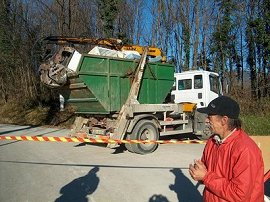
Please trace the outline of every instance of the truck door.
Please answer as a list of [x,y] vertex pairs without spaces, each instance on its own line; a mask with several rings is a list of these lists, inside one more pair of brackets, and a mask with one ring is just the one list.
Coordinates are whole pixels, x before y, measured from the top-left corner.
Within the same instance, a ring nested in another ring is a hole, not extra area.
[[194,86],[194,90],[193,88],[194,93],[194,97],[195,101],[197,104],[197,108],[205,107],[207,106],[205,101],[206,97],[206,92],[204,82],[203,75],[201,74],[196,74],[193,79],[195,80],[193,82]]
[[[222,91],[220,79],[219,79],[218,75],[213,74],[209,74],[209,78],[207,79],[206,79],[209,85],[207,89],[208,92],[206,98],[207,105],[214,99],[221,95],[222,95]],[[207,80],[209,79],[209,81]]]

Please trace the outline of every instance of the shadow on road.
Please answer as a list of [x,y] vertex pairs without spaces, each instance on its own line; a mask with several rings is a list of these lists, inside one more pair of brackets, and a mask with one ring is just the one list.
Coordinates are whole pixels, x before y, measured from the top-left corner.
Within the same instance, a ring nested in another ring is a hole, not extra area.
[[23,126],[23,127],[16,129],[12,130],[8,130],[0,132],[0,135],[4,135],[9,133],[16,132],[24,130],[27,130],[39,127],[40,126]]
[[[80,143],[74,146],[75,147],[80,147],[90,145],[100,147],[107,147],[107,144],[105,143],[92,143],[82,142],[84,143]],[[119,146],[113,149],[112,148],[112,153],[110,154],[117,154],[124,153],[126,150],[127,152],[127,150],[124,145],[125,144],[120,144]]]
[[179,168],[174,168],[170,170],[175,176],[175,183],[170,185],[169,184],[169,188],[177,194],[178,201],[183,202],[197,201],[196,202],[202,201],[202,197],[200,193],[197,188],[199,187],[193,185],[193,184],[184,174]]
[[[172,139],[180,141],[187,140],[198,140],[197,136],[193,134],[189,133],[185,134],[177,135],[166,136],[162,136],[161,135],[160,140],[172,140]],[[107,143],[93,143],[83,142],[73,146],[76,147],[80,147],[90,145],[100,147],[107,147]],[[112,149],[113,152],[110,154],[120,154],[126,152],[127,150],[124,144],[121,144],[117,147]]]
[[188,167],[181,167],[177,168],[167,167],[147,166],[134,166],[116,165],[110,165],[92,164],[74,164],[58,163],[40,162],[21,161],[14,161],[4,160],[0,160],[0,164],[1,162],[3,163],[20,164],[38,165],[51,166],[62,166],[79,167],[90,167],[115,168],[132,169],[188,169]]
[[265,182],[264,186],[265,184],[265,193],[264,194],[269,197],[270,197],[270,179],[269,179]]
[[54,201],[57,202],[87,202],[88,200],[87,196],[93,194],[94,192],[97,188],[99,183],[99,179],[97,176],[97,172],[99,171],[99,167],[96,166],[88,172],[85,176],[75,179],[71,182],[61,188],[60,192],[61,196]]
[[155,195],[152,196],[149,200],[149,202],[169,202],[169,200],[164,196],[160,194],[160,195],[155,194]]

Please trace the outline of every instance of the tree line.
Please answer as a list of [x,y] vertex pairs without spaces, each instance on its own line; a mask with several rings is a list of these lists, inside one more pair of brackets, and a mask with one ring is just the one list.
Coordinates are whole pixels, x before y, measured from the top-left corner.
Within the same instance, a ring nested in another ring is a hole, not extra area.
[[[42,51],[40,43],[41,39],[47,36],[66,36],[104,38],[119,38],[125,43],[160,47],[170,61],[175,63],[177,72],[193,69],[202,69],[214,71],[220,73],[223,84],[229,84],[229,91],[240,90],[248,90],[252,99],[258,99],[270,96],[270,0],[129,0],[1,0],[0,15],[0,99],[5,102],[12,100],[28,100],[39,102],[49,99],[51,92],[39,83],[38,68]],[[243,72],[247,72],[250,80],[250,86],[246,85]]]

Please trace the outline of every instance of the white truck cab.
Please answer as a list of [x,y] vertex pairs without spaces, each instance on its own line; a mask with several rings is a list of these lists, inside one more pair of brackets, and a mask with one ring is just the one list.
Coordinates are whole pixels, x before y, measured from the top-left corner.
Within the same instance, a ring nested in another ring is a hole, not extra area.
[[180,73],[175,73],[174,75],[175,79],[175,83],[172,90],[171,94],[171,98],[174,103],[178,103],[187,102],[196,103],[198,108],[206,107],[211,101],[222,94],[222,86],[219,77],[217,73],[201,70],[196,70],[192,71],[188,71]]

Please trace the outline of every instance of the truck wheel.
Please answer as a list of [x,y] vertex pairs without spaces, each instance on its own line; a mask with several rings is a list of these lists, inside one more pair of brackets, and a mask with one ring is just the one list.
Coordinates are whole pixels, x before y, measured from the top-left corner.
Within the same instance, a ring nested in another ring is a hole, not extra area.
[[205,127],[202,134],[199,138],[199,139],[204,140],[208,140],[209,138],[212,134],[211,130],[207,127]]
[[194,132],[197,137],[202,140],[206,140],[209,139],[209,138],[212,134],[208,126],[207,127],[205,121],[207,116],[208,115],[200,113],[196,109],[194,117]]
[[[133,148],[132,150],[131,144],[127,143],[125,143],[125,146],[128,151],[134,153]],[[130,135],[127,135],[127,136],[126,140],[130,140]]]
[[[135,126],[130,136],[130,139],[135,140],[158,140],[159,138],[159,132],[156,126],[153,121],[149,120],[140,120]],[[140,154],[145,154],[150,153],[156,150],[158,146],[158,144],[156,143],[133,143],[131,144],[130,144],[133,151],[134,152]]]

